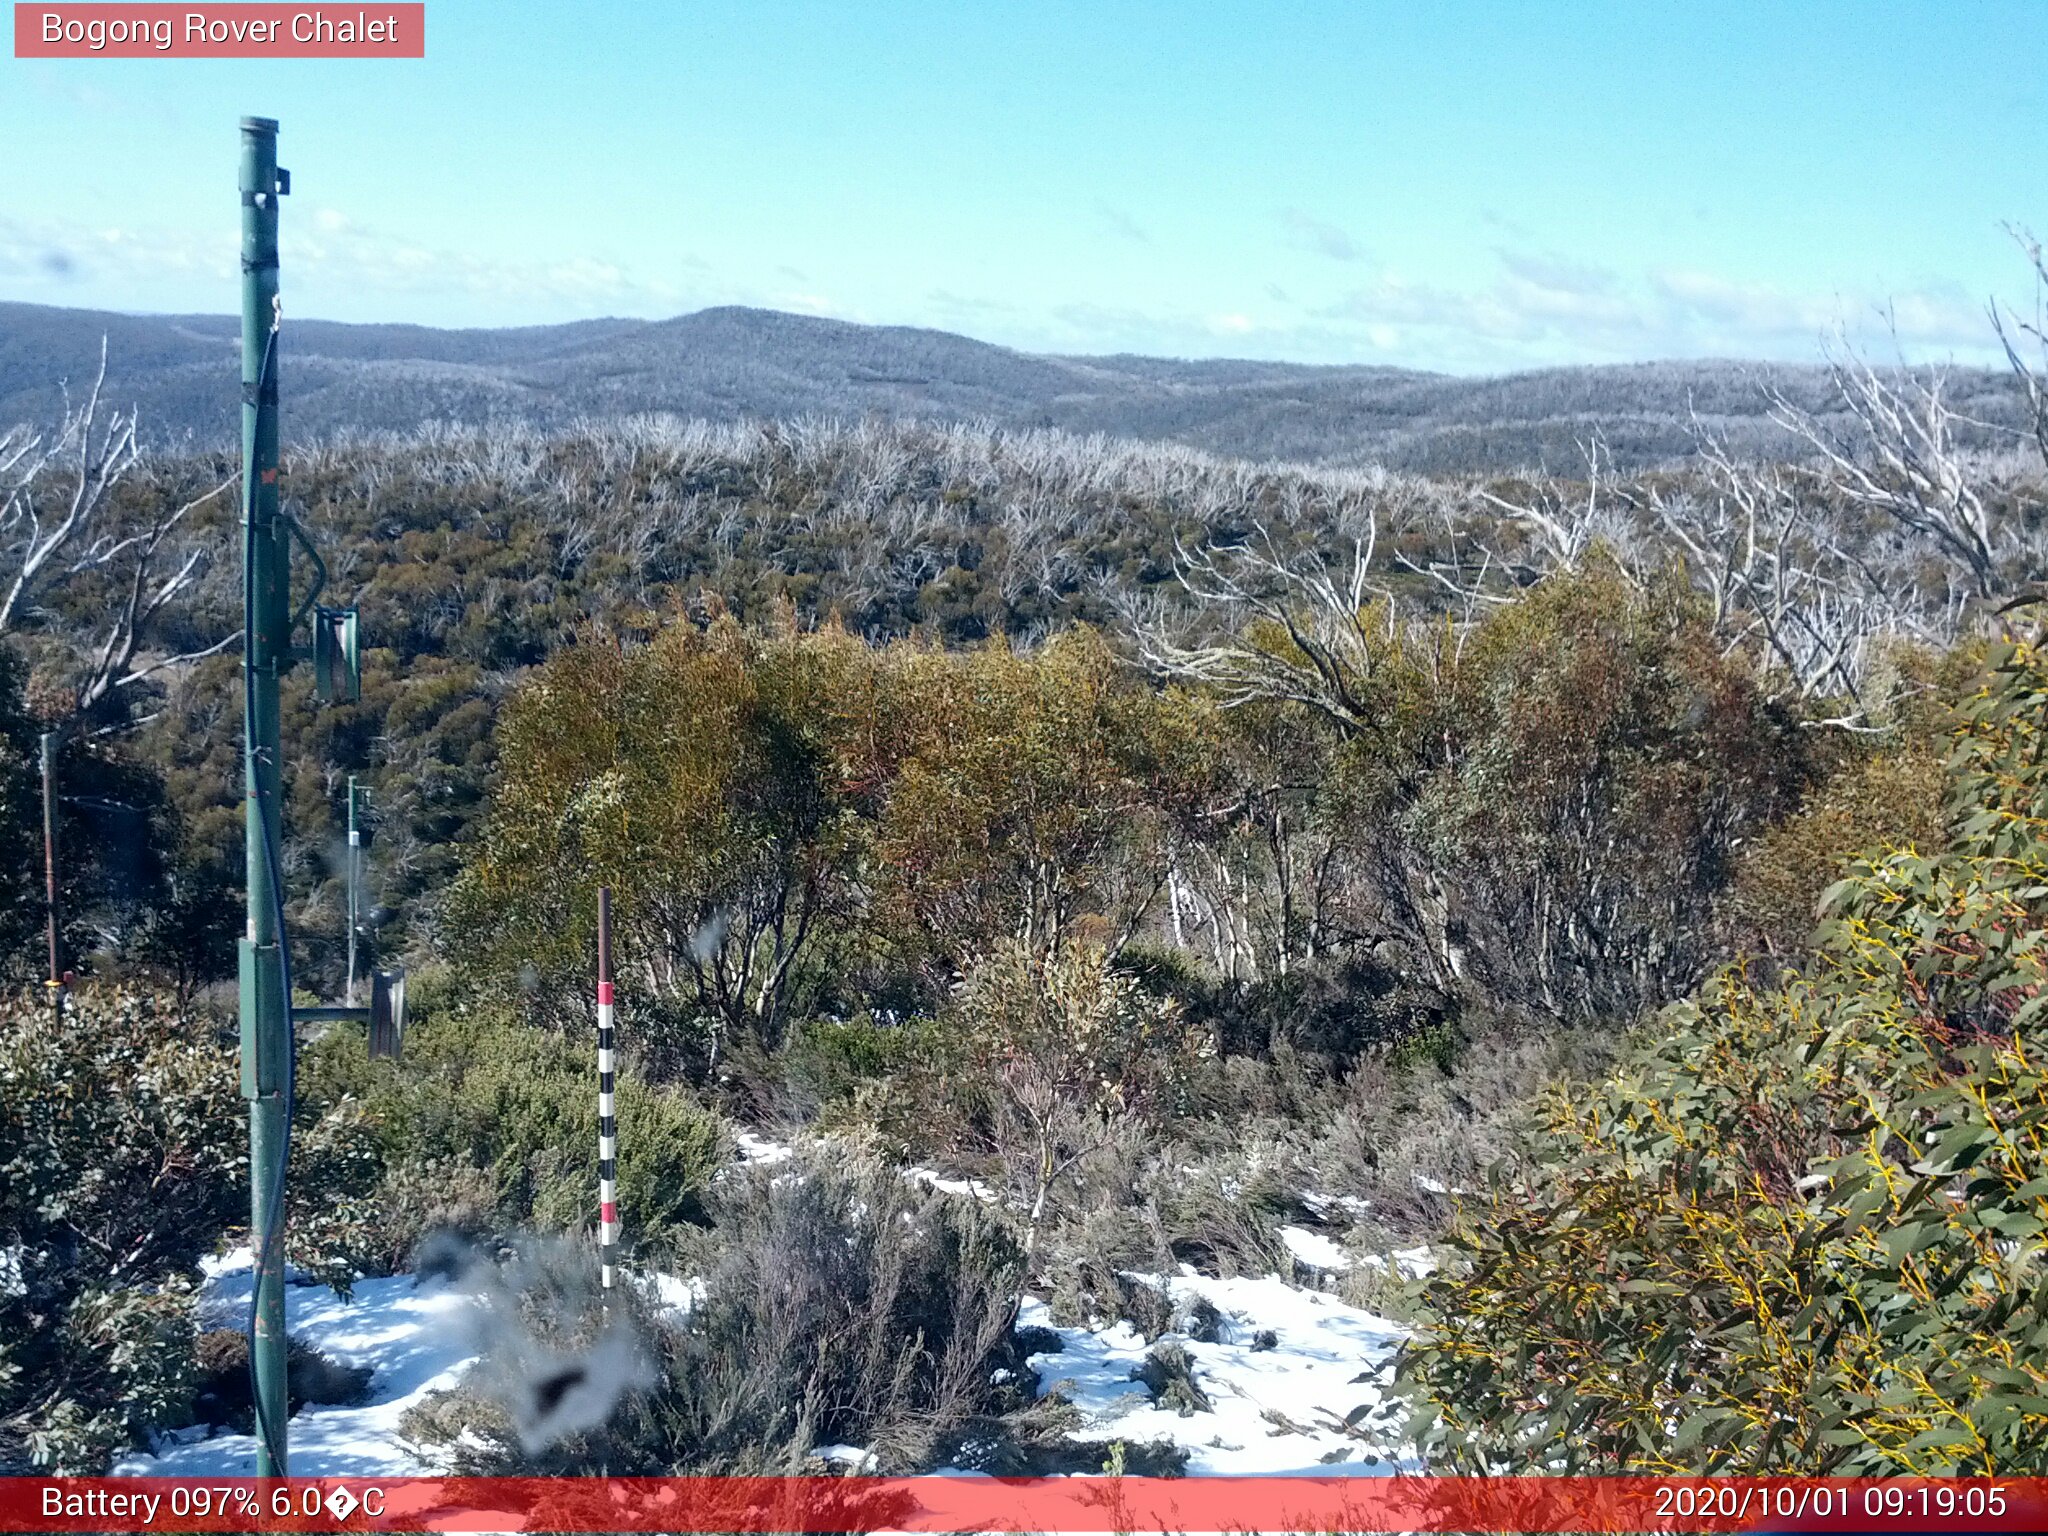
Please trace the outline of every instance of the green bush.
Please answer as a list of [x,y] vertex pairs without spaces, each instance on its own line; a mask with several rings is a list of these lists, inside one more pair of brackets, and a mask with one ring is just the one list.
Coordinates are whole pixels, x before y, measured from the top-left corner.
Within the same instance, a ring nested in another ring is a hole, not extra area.
[[21,994],[0,1003],[0,1469],[98,1473],[113,1450],[150,1428],[181,1422],[192,1384],[190,1272],[231,1223],[246,1216],[245,1135],[233,1059],[210,1032],[149,995],[80,987],[61,1021],[41,996]]
[[[247,1121],[234,1050],[220,1025],[158,994],[91,985],[76,988],[60,1021],[40,995],[18,995],[0,1002],[0,1464],[97,1473],[110,1453],[148,1429],[184,1422],[194,1381],[191,1287],[198,1259],[246,1229],[250,1199],[246,1173]],[[302,1089],[293,1136],[285,1253],[292,1263],[345,1288],[377,1213],[368,1199],[381,1165],[357,1102]]]
[[[309,1053],[307,1076],[329,1090],[358,1094],[381,1147],[386,1183],[378,1204],[415,1239],[428,1228],[422,1210],[439,1209],[455,1227],[533,1223],[569,1230],[595,1221],[597,1188],[597,1082],[594,1044],[581,1048],[494,1005],[440,1011],[409,1030],[403,1062],[371,1063],[357,1031],[335,1031]],[[702,1219],[702,1198],[715,1174],[730,1160],[730,1139],[720,1118],[681,1088],[652,1085],[623,1065],[617,1076],[618,1200],[628,1246],[658,1248],[672,1241],[678,1227]]]
[[1811,972],[1765,987],[1734,971],[1670,1013],[1595,1090],[1551,1094],[1530,1177],[1469,1216],[1465,1266],[1429,1287],[1430,1335],[1403,1357],[1401,1376],[1423,1402],[1419,1433],[1440,1464],[1472,1470],[2024,1475],[2048,1470],[2048,1063],[2030,1037],[2048,1006],[2048,671],[2042,652],[2021,645],[1998,653],[1988,681],[1966,705],[1950,768],[1949,832],[1944,847],[1869,857],[1834,889]]
[[934,1045],[931,1023],[922,1019],[899,1024],[881,1023],[866,1015],[849,1020],[821,1019],[807,1021],[793,1031],[777,1062],[782,1085],[792,1100],[813,1108],[853,1099],[862,1088],[912,1068],[930,1055]]
[[[651,1385],[627,1397],[602,1430],[565,1437],[535,1455],[510,1433],[506,1399],[520,1384],[484,1378],[408,1420],[409,1431],[451,1441],[465,1470],[556,1474],[769,1473],[798,1471],[817,1446],[844,1442],[871,1448],[884,1471],[929,1469],[948,1437],[978,1417],[1021,1405],[1017,1387],[992,1381],[997,1366],[1020,1367],[1008,1331],[1023,1255],[1002,1217],[976,1202],[933,1192],[892,1168],[839,1149],[720,1181],[709,1202],[712,1227],[692,1241],[689,1267],[703,1276],[703,1290],[684,1316],[662,1316],[626,1297],[651,1365]],[[572,1322],[560,1344],[579,1326],[571,1308],[547,1308]]]
[[1037,951],[1017,941],[997,945],[962,981],[953,1020],[963,1045],[963,1097],[974,1106],[978,1131],[999,1166],[1005,1190],[1025,1215],[1025,1250],[1028,1265],[1059,1186],[1116,1143],[1120,1128],[1133,1120],[1158,1124],[1189,1105],[1189,1086],[1200,1064],[1215,1053],[1212,1034],[1187,1019],[1176,1001],[1149,994],[1097,944],[1071,940]]
[[1810,952],[1820,896],[1846,871],[1853,858],[1876,849],[1937,849],[1944,841],[1945,760],[1952,740],[1947,702],[1970,692],[1984,664],[1983,646],[1968,642],[1939,657],[1907,648],[1892,651],[1887,664],[1898,673],[1896,704],[1883,733],[1830,741],[1820,776],[1795,813],[1747,843],[1740,854],[1726,904],[1736,937],[1747,949],[1777,956],[1799,956]]

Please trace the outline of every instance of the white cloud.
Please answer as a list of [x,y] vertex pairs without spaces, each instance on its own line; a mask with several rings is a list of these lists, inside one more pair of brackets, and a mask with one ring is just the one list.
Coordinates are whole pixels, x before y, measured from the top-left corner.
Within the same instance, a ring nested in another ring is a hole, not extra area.
[[[1697,264],[1628,272],[1530,242],[1499,245],[1478,277],[1462,283],[1372,263],[1346,232],[1291,209],[1286,227],[1334,267],[1305,262],[1218,301],[1032,303],[1015,292],[936,289],[887,305],[869,291],[839,291],[836,278],[771,269],[727,277],[680,253],[652,272],[602,252],[507,257],[438,248],[364,225],[340,208],[313,207],[284,227],[288,309],[300,315],[473,324],[531,323],[599,314],[670,315],[717,303],[756,304],[844,318],[935,325],[1042,351],[1211,355],[1220,351],[1333,362],[1367,359],[1468,373],[1565,364],[1703,355],[1807,362],[1841,328],[1883,356],[1889,349],[1885,304],[1905,355],[1996,364],[1995,343],[1980,303],[1954,286],[1825,291],[1728,274]],[[127,308],[231,310],[238,252],[218,231],[28,222],[0,215],[0,291],[10,298]]]
[[1150,233],[1126,210],[1099,200],[1093,206],[1092,213],[1099,227],[1115,238],[1142,244],[1150,243]]
[[1300,208],[1286,208],[1279,213],[1280,222],[1294,236],[1294,243],[1302,248],[1336,261],[1348,263],[1364,261],[1366,254],[1362,247],[1341,227],[1317,218]]
[[189,236],[154,230],[23,221],[0,216],[0,275],[9,279],[9,296],[32,301],[81,302],[70,290],[81,283],[126,288],[197,279],[231,282],[238,268],[236,248],[212,246]]
[[1414,281],[1396,271],[1381,269],[1308,317],[1385,349],[1384,330],[1400,326],[1412,352],[1436,366],[1492,370],[1562,363],[1695,356],[1722,356],[1797,361],[1817,358],[1825,340],[1842,331],[1872,345],[1889,346],[1888,323],[1909,356],[1990,361],[1991,336],[1980,309],[1951,290],[1917,289],[1890,296],[1819,293],[1732,278],[1700,269],[1659,269],[1634,278],[1605,267],[1545,252],[1497,250],[1498,270],[1490,281],[1466,287]]
[[[647,276],[599,255],[505,259],[437,248],[383,233],[336,209],[321,207],[283,225],[279,240],[289,305],[302,314],[337,314],[377,320],[395,310],[417,313],[419,298],[474,303],[486,315],[612,312],[671,313],[713,300],[682,280],[704,270],[692,257],[677,257],[674,278]],[[76,303],[80,285],[96,290],[88,301],[121,308],[174,309],[197,304],[224,312],[233,307],[238,263],[237,245],[213,232],[24,223],[0,217],[0,274],[9,280],[10,296]]]
[[1553,254],[1497,247],[1496,255],[1510,278],[1536,289],[1559,293],[1584,295],[1612,292],[1618,285],[1618,276],[1611,269]]

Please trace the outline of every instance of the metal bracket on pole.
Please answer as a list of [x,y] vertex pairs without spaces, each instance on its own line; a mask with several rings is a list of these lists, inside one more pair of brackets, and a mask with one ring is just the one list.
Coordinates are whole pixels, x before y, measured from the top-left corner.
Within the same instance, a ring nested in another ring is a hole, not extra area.
[[[262,1024],[282,1012],[282,975],[277,944],[257,944],[244,937],[238,945],[241,1034],[241,1090],[243,1098],[254,1101],[276,1095],[282,1086],[284,1064],[275,1034]],[[289,1040],[282,1047],[289,1050]]]
[[400,1056],[406,1019],[405,974],[402,968],[373,971],[371,1001],[368,1007],[348,1006],[316,1006],[294,1007],[291,1011],[292,1022],[344,1022],[364,1024],[368,1029],[369,1056],[373,1059],[396,1059]]
[[280,520],[289,536],[307,555],[314,565],[314,578],[305,597],[291,617],[289,628],[294,633],[309,613],[314,611],[318,600],[328,584],[328,573],[325,564],[311,539],[295,517],[280,512]]
[[316,695],[321,702],[355,702],[360,696],[359,616],[356,608],[336,609],[315,606],[313,610],[313,656]]

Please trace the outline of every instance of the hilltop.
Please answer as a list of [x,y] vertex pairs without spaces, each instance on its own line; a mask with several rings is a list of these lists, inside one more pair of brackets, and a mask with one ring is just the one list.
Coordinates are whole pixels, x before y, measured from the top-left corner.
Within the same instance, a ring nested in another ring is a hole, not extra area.
[[[1657,464],[1686,454],[1693,411],[1743,447],[1769,453],[1786,446],[1767,419],[1761,385],[1768,378],[1814,409],[1826,409],[1825,371],[1714,360],[1549,369],[1484,379],[1374,366],[1316,366],[1263,361],[1036,355],[937,330],[866,324],[729,306],[657,321],[598,319],[554,326],[469,330],[297,320],[285,332],[285,429],[295,439],[411,429],[426,421],[523,422],[546,428],[655,411],[718,420],[815,416],[973,421],[1177,443],[1228,456],[1442,472],[1578,466],[1580,441],[1598,430],[1623,468]],[[62,380],[88,377],[105,336],[115,396],[140,408],[145,433],[156,441],[224,445],[234,432],[239,324],[232,316],[154,316],[0,303],[0,421],[48,419]],[[1964,411],[1998,421],[2013,414],[2013,392],[2001,373],[1958,373],[1950,394]]]

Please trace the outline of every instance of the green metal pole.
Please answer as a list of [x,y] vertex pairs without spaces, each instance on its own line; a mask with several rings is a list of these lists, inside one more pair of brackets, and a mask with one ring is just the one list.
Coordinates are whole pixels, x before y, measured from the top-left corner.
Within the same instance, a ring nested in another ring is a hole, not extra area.
[[351,773],[347,781],[347,843],[348,849],[347,886],[347,979],[345,1002],[353,1008],[356,1000],[357,951],[359,914],[360,852],[360,835],[357,823],[357,777]]
[[57,856],[56,769],[59,734],[53,731],[41,733],[40,749],[46,889],[48,968],[47,992],[53,1010],[61,1016],[64,997],[64,986],[60,964],[60,919]]
[[242,1090],[249,1103],[253,1237],[259,1261],[253,1345],[259,1476],[285,1476],[287,1400],[281,1182],[287,1128],[285,1086],[291,1037],[273,872],[274,840],[282,837],[279,678],[290,662],[288,532],[278,510],[278,197],[285,184],[276,166],[276,122],[246,117],[241,121],[243,468],[245,527],[245,833],[247,880],[247,930],[240,952]]

